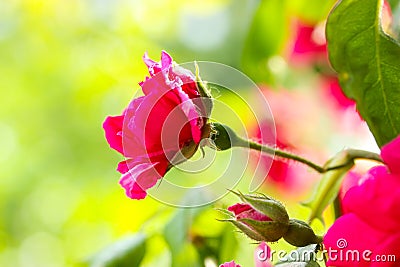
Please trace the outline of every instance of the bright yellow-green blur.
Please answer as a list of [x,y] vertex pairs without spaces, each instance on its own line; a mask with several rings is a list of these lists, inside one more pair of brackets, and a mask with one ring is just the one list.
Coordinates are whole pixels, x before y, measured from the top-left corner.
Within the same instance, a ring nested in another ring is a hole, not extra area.
[[[298,16],[314,23],[325,17],[333,0],[327,4],[302,0],[291,1],[271,0],[269,8],[284,12],[271,19],[273,28],[253,32],[253,16],[257,13],[258,1],[220,0],[216,1],[96,0],[1,0],[0,5],[0,238],[0,267],[38,267],[79,266],[96,252],[123,236],[142,230],[152,237],[142,266],[170,266],[171,254],[162,236],[164,227],[176,210],[151,199],[136,201],[127,198],[118,183],[119,175],[115,169],[122,156],[110,149],[104,137],[102,122],[106,116],[120,114],[139,88],[138,83],[146,77],[147,71],[140,58],[147,50],[152,58],[158,59],[162,49],[168,50],[176,62],[203,60],[219,62],[238,68],[256,80],[272,84],[280,82],[273,62],[268,65],[262,59],[282,52],[290,34],[290,16]],[[219,253],[220,260],[236,259],[244,266],[251,266],[255,246],[242,236],[233,237],[234,229],[215,220],[220,215],[210,207],[196,220],[186,222],[193,225],[182,255],[197,258],[198,236],[222,236],[224,243],[233,244]],[[256,55],[258,65],[252,65],[254,53],[258,53],[251,40],[260,40],[269,46]],[[305,218],[309,211],[295,208],[291,214]],[[223,205],[229,205],[238,200],[229,195]],[[238,104],[238,114],[246,114],[245,108]],[[226,101],[235,101],[227,96],[220,96]],[[256,38],[248,38],[252,33]],[[270,188],[269,193],[276,192]]]

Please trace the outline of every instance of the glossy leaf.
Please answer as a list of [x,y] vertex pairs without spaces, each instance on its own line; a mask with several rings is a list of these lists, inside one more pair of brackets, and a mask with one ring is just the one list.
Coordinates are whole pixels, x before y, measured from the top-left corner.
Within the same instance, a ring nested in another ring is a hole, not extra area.
[[[205,209],[205,207],[200,207],[196,208],[179,208],[174,215],[166,225],[164,229],[164,237],[168,245],[171,252],[172,261],[171,264],[172,267],[197,266],[201,266],[201,260],[199,254],[196,250],[195,246],[191,243],[190,231],[193,223],[197,216],[201,214]],[[189,193],[183,201],[183,202],[187,207],[195,198],[205,198],[207,197],[194,193]]]
[[309,224],[315,219],[317,218],[324,223],[322,215],[327,206],[331,204],[334,200],[338,194],[340,187],[342,181],[346,173],[353,167],[354,163],[353,161],[354,157],[345,151],[340,152],[325,165],[326,168],[334,168],[338,166],[342,167],[324,173],[311,199],[301,204],[308,207],[312,210],[309,216]]
[[144,234],[139,233],[116,242],[105,248],[92,257],[89,262],[88,267],[127,267],[138,266],[144,257],[146,248],[145,247],[146,238]]
[[341,0],[331,13],[327,22],[327,37],[330,62],[339,75],[341,85],[345,94],[357,102],[357,108],[361,115],[365,119],[379,146],[386,144],[400,133],[400,49],[399,42],[394,39],[383,31],[381,25],[381,10],[384,0],[367,0],[363,1],[351,0]]

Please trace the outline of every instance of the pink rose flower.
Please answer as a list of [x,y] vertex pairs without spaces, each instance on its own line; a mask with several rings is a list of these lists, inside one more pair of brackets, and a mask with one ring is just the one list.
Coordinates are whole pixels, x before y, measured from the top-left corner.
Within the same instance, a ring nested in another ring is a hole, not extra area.
[[235,263],[234,261],[229,261],[231,262],[225,262],[225,263],[220,265],[219,267],[241,267],[240,265]]
[[158,180],[162,178],[171,167],[185,160],[194,154],[201,139],[209,134],[205,104],[201,99],[195,77],[191,72],[176,65],[169,54],[163,50],[160,63],[153,61],[145,54],[143,59],[149,70],[150,76],[140,83],[144,96],[133,99],[121,116],[108,116],[103,125],[106,138],[110,146],[126,157],[125,161],[120,162],[117,169],[122,175],[120,183],[125,190],[128,197],[135,199],[143,199],[147,195],[146,190],[155,185]]
[[[387,166],[378,166],[374,167],[351,188],[347,191],[343,199],[343,209],[345,214],[335,221],[328,231],[324,238],[324,243],[327,249],[336,250],[339,252],[332,255],[327,264],[329,266],[397,266],[400,259],[400,234],[399,232],[400,226],[400,136],[381,148],[381,156]],[[352,258],[340,257],[340,252],[344,255],[351,253],[353,251],[358,251],[359,255],[359,260],[352,260]],[[387,257],[391,255],[398,261],[379,261],[382,257]]]

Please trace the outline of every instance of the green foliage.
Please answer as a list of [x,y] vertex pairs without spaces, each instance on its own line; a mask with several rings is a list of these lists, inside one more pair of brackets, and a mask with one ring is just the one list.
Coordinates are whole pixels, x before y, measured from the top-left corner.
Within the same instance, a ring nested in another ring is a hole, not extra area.
[[195,218],[203,208],[182,208],[184,209],[179,209],[169,222],[166,225],[164,231],[164,236],[170,250],[172,259],[171,266],[174,267],[181,267],[189,265],[192,266],[201,266],[201,262],[199,256],[190,242],[188,242],[190,238],[190,228]]
[[267,68],[270,57],[278,53],[282,49],[287,33],[288,22],[285,10],[286,2],[279,0],[272,0],[270,1],[261,1],[253,19],[245,45],[243,52],[243,60],[242,62],[244,71],[253,79],[257,82],[262,81],[273,81],[273,77],[268,68]]
[[[340,152],[325,165],[326,168],[334,168],[336,169],[324,173],[311,199],[301,204],[308,207],[312,210],[309,216],[309,221],[310,223],[316,218],[322,220],[320,221],[324,223],[322,215],[328,205],[332,203],[338,194],[342,181],[346,174],[354,165],[353,158],[345,151]],[[336,168],[336,167],[340,166],[340,168]]]
[[357,101],[357,108],[361,115],[365,119],[379,146],[386,144],[397,136],[400,132],[400,60],[400,43],[382,30],[380,10],[384,0],[367,0],[363,1],[351,0],[342,0],[329,15],[326,29],[328,42],[329,56],[332,66],[339,74],[341,86],[346,95]]
[[90,267],[134,267],[139,266],[145,254],[146,249],[145,245],[146,241],[146,235],[139,233],[129,237],[125,238],[116,242],[100,251],[95,255],[93,256],[88,265]]

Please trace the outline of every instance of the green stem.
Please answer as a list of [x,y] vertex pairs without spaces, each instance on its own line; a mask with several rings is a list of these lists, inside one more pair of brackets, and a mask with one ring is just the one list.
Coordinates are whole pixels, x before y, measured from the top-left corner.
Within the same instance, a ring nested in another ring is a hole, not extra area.
[[318,172],[320,173],[324,173],[326,171],[323,167],[316,164],[311,161],[294,154],[275,148],[260,144],[255,142],[249,141],[248,142],[248,146],[252,149],[257,150],[261,152],[264,152],[271,155],[275,155],[279,157],[284,158],[290,159],[295,161],[300,162],[312,168]]
[[[347,165],[348,163],[332,167],[321,166],[313,162],[298,155],[287,152],[279,149],[248,140],[243,139],[238,137],[232,145],[240,147],[245,147],[262,152],[282,158],[290,159],[304,164],[310,167],[319,173],[324,173],[333,170],[341,168]],[[378,162],[383,163],[383,161],[379,155],[375,153],[367,151],[355,149],[346,149],[345,152],[348,155],[349,161],[353,161],[356,159],[362,159],[373,160]]]
[[354,159],[364,159],[373,160],[378,162],[383,163],[383,161],[380,156],[381,155],[375,154],[377,153],[362,150],[354,149],[346,149],[346,150],[350,157],[351,157]]
[[348,149],[341,152],[341,153],[346,155],[347,160],[341,164],[331,166],[328,161],[323,167],[311,161],[300,156],[279,149],[241,138],[229,127],[219,123],[215,122],[210,125],[212,133],[211,138],[214,142],[216,149],[221,150],[221,151],[235,147],[239,147],[248,148],[269,154],[273,156],[275,155],[279,157],[293,160],[304,164],[310,167],[320,173],[325,173],[329,171],[339,169],[348,166],[348,164],[354,164],[354,159],[368,159],[377,161],[381,163],[383,162],[379,155],[375,153],[356,149]]

